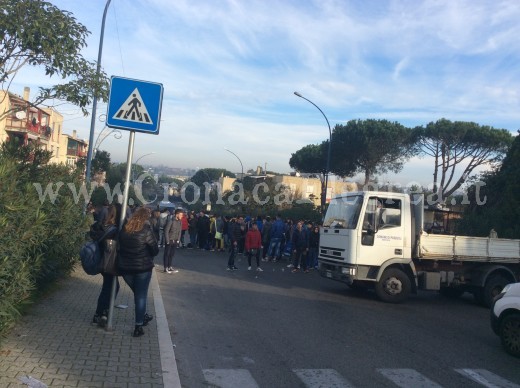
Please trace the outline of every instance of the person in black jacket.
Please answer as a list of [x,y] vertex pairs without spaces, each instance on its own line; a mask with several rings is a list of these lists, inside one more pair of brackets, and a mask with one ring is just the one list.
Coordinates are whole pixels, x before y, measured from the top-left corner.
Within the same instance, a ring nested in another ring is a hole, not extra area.
[[231,271],[239,269],[235,266],[234,261],[237,253],[238,247],[239,242],[242,237],[241,220],[243,223],[243,218],[239,216],[238,220],[236,219],[229,224],[229,234],[231,242],[230,253],[228,260],[227,270]]
[[150,222],[150,210],[146,208],[142,207],[134,212],[129,220],[120,232],[119,239],[119,255],[118,266],[120,274],[122,274],[124,280],[132,290],[134,295],[135,313],[135,325],[133,336],[138,337],[144,334],[143,326],[146,326],[154,317],[146,313],[147,294],[154,266],[154,257],[158,254],[159,250],[158,243],[152,230]]
[[318,269],[319,238],[320,238],[319,225],[311,226],[313,225],[307,225],[310,231],[309,236],[309,249],[307,257],[307,267],[311,269]]
[[293,266],[292,272],[295,273],[299,271],[301,265],[304,272],[309,272],[307,268],[307,264],[306,257],[308,252],[309,244],[309,239],[308,232],[303,226],[303,221],[298,221],[296,228],[293,232],[292,237],[293,253],[294,257]]
[[[119,221],[121,213],[121,205],[117,204],[116,205],[112,204],[108,208],[106,216],[103,222],[96,221],[91,227],[89,233],[92,240],[97,241],[102,248],[104,253],[107,249],[107,242],[111,240],[115,240],[117,237]],[[102,287],[98,299],[95,314],[91,323],[104,327],[108,320],[108,310],[109,308],[112,284],[115,278],[116,284],[116,297],[119,290],[119,283],[115,275],[102,272],[103,280]],[[104,234],[105,236],[101,241]]]

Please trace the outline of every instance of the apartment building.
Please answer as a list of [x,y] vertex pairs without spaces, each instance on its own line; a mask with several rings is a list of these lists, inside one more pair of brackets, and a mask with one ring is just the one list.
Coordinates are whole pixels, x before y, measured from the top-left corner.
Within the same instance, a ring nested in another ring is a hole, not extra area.
[[44,149],[52,152],[51,163],[62,163],[70,165],[75,165],[79,159],[86,156],[88,148],[88,142],[77,137],[75,130],[72,135],[63,134],[63,116],[53,108],[41,108],[33,106],[29,103],[30,89],[25,86],[23,97],[1,89],[0,94],[0,143],[13,139],[17,139],[23,144],[38,142]]
[[[300,199],[313,201],[312,202],[317,206],[321,205],[321,180],[318,178],[295,174],[296,175],[266,175],[270,178],[277,184],[280,184],[289,189],[295,200]],[[329,180],[327,187],[327,193],[326,198],[328,203],[334,196],[345,192],[357,190],[357,184],[352,182],[334,181]],[[223,192],[231,190],[236,179],[228,177],[222,177],[218,180]],[[264,180],[267,176],[260,176],[251,176],[251,178],[255,178],[260,182]]]

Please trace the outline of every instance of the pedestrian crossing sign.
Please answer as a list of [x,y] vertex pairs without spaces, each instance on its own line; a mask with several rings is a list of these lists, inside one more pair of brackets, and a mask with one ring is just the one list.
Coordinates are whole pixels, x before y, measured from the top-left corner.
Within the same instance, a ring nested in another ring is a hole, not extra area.
[[162,84],[114,76],[111,76],[111,85],[109,97],[106,123],[108,127],[154,134],[158,134],[162,104],[163,88]]

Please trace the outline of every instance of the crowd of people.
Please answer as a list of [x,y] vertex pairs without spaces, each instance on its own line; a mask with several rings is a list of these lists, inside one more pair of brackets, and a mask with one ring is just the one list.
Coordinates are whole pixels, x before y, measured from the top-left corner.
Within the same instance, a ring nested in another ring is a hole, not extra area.
[[[179,214],[181,231],[174,234],[178,237],[173,239],[180,248],[195,249],[202,249],[218,252],[229,252],[229,257],[227,269],[231,271],[237,269],[234,261],[237,255],[248,255],[248,269],[251,270],[252,259],[255,258],[257,271],[262,271],[260,261],[266,261],[276,262],[284,256],[295,259],[289,265],[294,273],[302,270],[306,272],[317,267],[319,240],[319,225],[310,221],[285,219],[284,221],[279,214],[273,219],[269,216],[259,216],[255,218],[240,215],[232,217],[226,215],[210,214],[202,211],[198,212],[187,212],[176,210],[175,215]],[[168,246],[168,241],[169,225],[168,221],[173,216],[166,210],[154,212],[152,223],[160,245]],[[165,273],[169,269],[165,264]]]
[[[227,271],[239,270],[234,263],[238,254],[247,256],[248,270],[252,270],[253,259],[256,265],[256,271],[262,271],[261,262],[276,262],[284,258],[290,263],[286,266],[294,273],[301,271],[306,273],[318,267],[319,225],[305,220],[283,220],[279,214],[273,219],[269,216],[260,216],[254,217],[239,215],[232,217],[225,215],[190,212],[180,209],[152,210],[146,207],[128,209],[122,227],[120,226],[121,206],[117,204],[106,205],[93,211],[95,221],[91,228],[90,237],[95,240],[99,240],[102,236],[104,241],[98,241],[102,247],[107,250],[107,241],[118,241],[117,269],[114,273],[102,272],[103,282],[94,317],[92,322],[101,326],[106,325],[112,286],[117,279],[116,273],[122,277],[134,293],[135,319],[134,337],[138,337],[144,334],[143,326],[147,325],[154,317],[146,311],[147,295],[155,258],[163,247],[163,271],[168,274],[177,273],[178,269],[172,265],[177,249],[200,249],[217,252],[228,252]],[[115,289],[119,290],[118,282]]]

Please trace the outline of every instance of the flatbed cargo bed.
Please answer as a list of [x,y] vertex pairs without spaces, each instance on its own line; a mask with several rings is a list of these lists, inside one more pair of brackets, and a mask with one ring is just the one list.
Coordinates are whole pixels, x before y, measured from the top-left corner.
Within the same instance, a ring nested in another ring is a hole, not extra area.
[[435,259],[440,260],[449,259],[461,261],[473,261],[509,263],[520,263],[520,240],[516,240],[492,238],[429,234],[424,232],[421,235],[419,245],[419,258],[424,259]]

